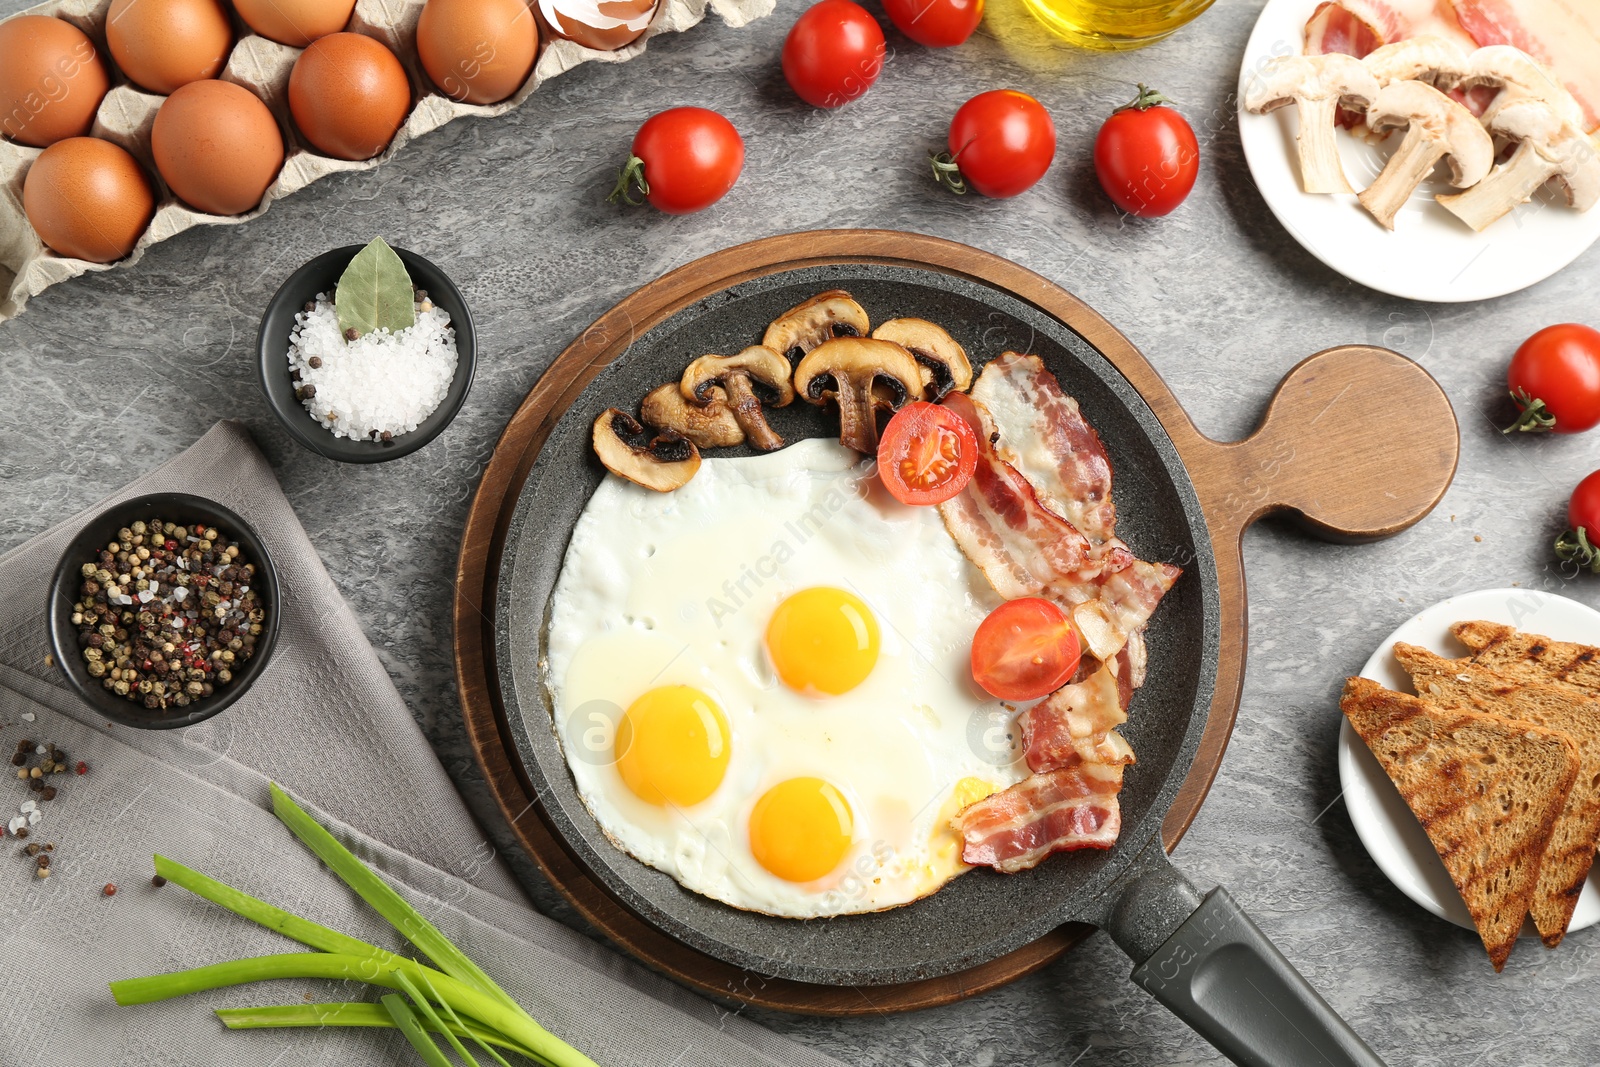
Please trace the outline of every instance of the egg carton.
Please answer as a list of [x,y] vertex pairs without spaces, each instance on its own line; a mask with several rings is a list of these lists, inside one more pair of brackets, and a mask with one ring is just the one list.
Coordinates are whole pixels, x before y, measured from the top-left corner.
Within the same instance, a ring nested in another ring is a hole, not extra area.
[[374,159],[350,162],[317,153],[292,125],[287,102],[288,79],[301,50],[252,34],[235,15],[236,42],[220,78],[242,85],[264,99],[285,136],[286,157],[281,171],[256,208],[242,215],[220,216],[197,212],[177,199],[163,184],[150,152],[150,135],[156,113],[165,98],[139,89],[114,67],[103,30],[111,0],[50,0],[18,14],[54,15],[72,23],[91,37],[112,74],[112,86],[98,110],[91,132],[130,151],[144,166],[159,193],[153,220],[129,256],[105,265],[57,255],[42,244],[22,209],[22,187],[28,169],[42,150],[0,139],[0,303],[0,323],[19,314],[32,296],[57,283],[90,272],[137,264],[148,247],[198,225],[234,225],[260,216],[275,201],[333,173],[374,169],[403,149],[412,140],[462,116],[494,117],[516,108],[546,80],[588,61],[624,62],[642,54],[651,36],[690,29],[711,10],[735,28],[771,13],[775,0],[663,0],[644,36],[619,50],[599,51],[541,33],[541,49],[529,80],[509,99],[489,106],[460,103],[436,92],[423,72],[415,46],[415,33],[425,0],[358,0],[348,30],[372,36],[393,50],[406,68],[416,103],[388,148]]

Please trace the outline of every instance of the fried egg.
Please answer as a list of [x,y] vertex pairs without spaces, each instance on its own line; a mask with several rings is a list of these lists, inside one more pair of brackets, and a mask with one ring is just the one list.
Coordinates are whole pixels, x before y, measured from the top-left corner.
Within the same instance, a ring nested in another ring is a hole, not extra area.
[[738,908],[797,918],[879,910],[917,900],[966,870],[950,820],[958,809],[1027,776],[1007,709],[971,681],[968,659],[972,634],[1000,600],[947,534],[935,509],[903,506],[883,493],[869,463],[834,441],[813,439],[762,456],[706,459],[693,481],[671,493],[655,493],[611,475],[598,487],[575,526],[551,602],[544,664],[557,734],[584,803],[612,842],[690,889]]

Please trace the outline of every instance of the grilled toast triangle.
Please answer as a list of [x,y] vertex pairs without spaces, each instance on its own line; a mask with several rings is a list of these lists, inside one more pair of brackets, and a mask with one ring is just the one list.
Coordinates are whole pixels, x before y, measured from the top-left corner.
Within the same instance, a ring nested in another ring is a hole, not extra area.
[[1411,676],[1417,693],[1424,699],[1440,707],[1492,714],[1562,732],[1576,743],[1581,762],[1579,775],[1553,828],[1543,858],[1530,912],[1546,946],[1553,948],[1563,939],[1593,862],[1600,831],[1600,705],[1570,687],[1508,680],[1502,674],[1475,666],[1471,660],[1450,660],[1419,647],[1397,642],[1393,654]]
[[1576,744],[1560,733],[1492,715],[1438,708],[1412,695],[1390,691],[1369,679],[1349,678],[1341,700],[1341,709],[1366,743],[1423,826],[1469,910],[1496,972],[1501,970],[1515,943],[1534,893],[1545,847],[1580,768]]
[[1499,672],[1510,681],[1540,682],[1570,686],[1592,696],[1600,696],[1600,648],[1576,643],[1554,641],[1540,635],[1521,632],[1510,626],[1480,620],[1459,622],[1451,627],[1452,632],[1473,654],[1473,665]]

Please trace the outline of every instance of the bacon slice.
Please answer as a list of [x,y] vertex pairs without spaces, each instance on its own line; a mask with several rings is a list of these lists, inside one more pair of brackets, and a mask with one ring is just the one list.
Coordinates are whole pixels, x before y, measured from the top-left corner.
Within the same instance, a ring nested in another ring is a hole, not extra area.
[[[1169,563],[1152,563],[1134,559],[1129,565],[1117,570],[1104,570],[1085,581],[1064,581],[1051,584],[1047,595],[1069,611],[1089,651],[1102,661],[1110,659],[1123,649],[1131,634],[1143,630],[1161,600],[1181,575],[1182,569]],[[1142,683],[1142,669],[1136,672]]]
[[1074,526],[1044,505],[1027,479],[997,453],[992,440],[995,431],[986,412],[964,394],[952,393],[943,403],[973,426],[980,448],[975,474],[962,493],[938,506],[946,528],[966,556],[980,568],[997,592],[1007,599],[1041,595],[1049,584],[1069,575],[1096,574],[1104,564],[1091,557],[1091,545]]
[[1065,393],[1039,357],[1006,351],[984,367],[970,396],[987,411],[1001,434],[996,446],[999,455],[1031,482],[1042,502],[1063,517],[1094,544],[1113,537],[1116,517],[1112,494],[1112,470],[1106,451],[1096,431],[1086,422],[1076,400]]
[[1120,811],[1117,795],[1121,789],[1122,767],[1080,763],[1044,774],[1036,774],[1011,787],[964,808],[951,822],[964,840],[962,861],[975,866],[988,866],[1007,874],[1029,869],[1054,852],[1087,848],[1110,848],[1120,832]]
[[1305,51],[1309,54],[1341,52],[1361,58],[1377,47],[1394,41],[1426,34],[1444,37],[1471,52],[1477,45],[1458,19],[1453,0],[1333,0],[1317,6],[1305,29]]
[[1589,132],[1600,128],[1600,5],[1591,0],[1454,0],[1454,9],[1464,30],[1481,46],[1505,44],[1518,48],[1546,66],[1570,91],[1584,111],[1585,127]]
[[1121,674],[1125,673],[1125,660],[1120,656],[1082,681],[1065,686],[1022,712],[1018,719],[1023,734],[1025,758],[1029,769],[1036,773],[1053,771],[1081,762],[1111,765],[1135,763],[1133,750],[1115,729],[1127,720]]

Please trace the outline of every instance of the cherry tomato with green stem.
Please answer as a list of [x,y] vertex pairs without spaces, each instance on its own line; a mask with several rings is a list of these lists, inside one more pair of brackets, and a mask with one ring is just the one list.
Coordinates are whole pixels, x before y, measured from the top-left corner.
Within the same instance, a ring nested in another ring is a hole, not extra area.
[[1549,326],[1533,334],[1517,350],[1507,371],[1508,388],[1520,412],[1518,419],[1503,431],[1578,433],[1600,424],[1600,332],[1583,324],[1568,323]]
[[873,85],[882,70],[886,55],[885,37],[877,21],[863,8],[851,0],[820,0],[799,17],[785,38],[781,59],[782,70],[788,83],[802,99],[816,107],[836,108],[859,97]]
[[985,0],[884,0],[884,10],[895,26],[911,40],[927,47],[952,47],[964,43],[973,33],[982,19]]
[[954,114],[948,134],[948,151],[932,157],[933,176],[951,191],[962,195],[970,188],[987,197],[1006,198],[1018,195],[1035,185],[1048,169],[1057,150],[1055,126],[1047,110],[1034,98],[1017,90],[992,90],[971,98]]
[[1555,542],[1555,551],[1558,557],[1595,573],[1600,573],[1600,547],[1595,544],[1596,537],[1600,535],[1600,471],[1595,471],[1580,481],[1570,497],[1567,516],[1568,528]]
[[1116,110],[1099,129],[1094,148],[1094,165],[1100,185],[1118,207],[1132,215],[1149,218],[1168,215],[1186,199],[1198,178],[1199,146],[1191,126],[1163,95],[1140,84],[1134,101]]
[[697,107],[679,107],[660,112],[643,123],[633,140],[630,155],[608,200],[639,204],[633,193],[637,189],[653,207],[670,214],[685,214],[702,210],[723,197],[734,185],[743,167],[744,142],[731,122],[717,112]]

